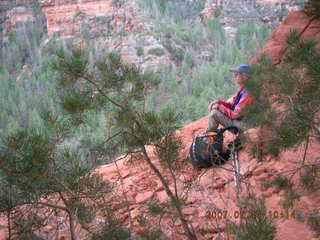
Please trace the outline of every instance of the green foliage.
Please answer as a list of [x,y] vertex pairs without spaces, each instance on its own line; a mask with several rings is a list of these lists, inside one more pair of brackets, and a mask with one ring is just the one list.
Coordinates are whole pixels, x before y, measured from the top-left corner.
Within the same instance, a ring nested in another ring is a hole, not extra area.
[[263,180],[262,182],[261,180],[261,186],[262,190],[266,190],[271,187],[273,183],[271,181],[267,180]]
[[138,56],[142,56],[144,53],[143,47],[142,46],[138,46],[136,47],[137,55]]
[[166,238],[164,233],[163,233],[161,229],[154,229],[156,230],[149,231],[145,231],[141,233],[140,232],[140,237],[141,235],[142,239],[151,240],[164,240],[169,238]]
[[170,202],[170,204],[173,205],[171,206],[175,208],[179,208],[181,209],[185,203],[183,199],[178,197],[177,195],[176,197],[172,198]]
[[184,55],[184,56],[182,64],[183,64],[182,67],[181,71],[185,74],[189,72],[194,65],[195,63],[194,57],[191,52],[186,52]]
[[[72,219],[76,218],[79,223],[89,225],[93,220],[93,216],[102,209],[99,205],[112,190],[112,185],[102,179],[102,177],[93,173],[89,173],[89,164],[80,152],[71,150],[67,145],[61,145],[64,141],[78,124],[74,119],[54,115],[52,112],[46,111],[40,114],[41,118],[46,122],[46,127],[42,126],[29,127],[23,130],[19,129],[15,132],[8,133],[1,141],[1,146],[0,175],[2,176],[1,183],[8,196],[4,195],[0,195],[1,201],[4,205],[2,210],[9,211],[16,210],[18,205],[28,203],[30,207],[29,215],[21,214],[12,214],[10,220],[14,221],[11,231],[17,236],[21,237],[30,236],[37,232],[43,233],[45,227],[48,223],[47,219],[55,216],[59,216],[60,212],[65,212]],[[35,210],[44,206],[48,209],[42,214],[40,219],[35,213]],[[52,200],[52,196],[56,193],[57,202],[61,201],[63,205],[58,204]],[[69,225],[71,233],[74,227],[74,223]]]
[[283,190],[289,188],[291,184],[290,183],[288,179],[282,175],[277,175],[271,182],[273,185],[279,189]]
[[17,130],[21,127],[26,128],[31,126],[36,127],[34,126],[43,127],[45,122],[39,117],[41,107],[56,111],[60,108],[54,103],[55,87],[55,74],[48,69],[48,58],[43,58],[42,64],[32,69],[30,66],[26,66],[21,74],[17,77],[4,69],[0,71],[0,78],[2,85],[0,91],[0,106],[3,113],[0,118],[0,129],[2,129],[3,133],[8,133]]
[[320,16],[320,5],[318,1],[316,0],[309,0],[307,3],[305,9],[304,7],[304,11],[305,11],[307,15],[315,18],[319,18]]
[[215,41],[215,45],[218,46],[225,45],[226,43],[226,34],[224,29],[220,23],[217,19],[208,19],[207,22],[206,22],[209,33],[209,38],[211,41]]
[[[50,128],[42,129],[36,129],[20,130],[6,137],[3,141],[3,150],[1,153],[1,170],[6,177],[6,181],[11,184],[19,187],[19,189],[28,192],[32,190],[33,196],[40,196],[49,194],[58,191],[64,191],[66,186],[70,190],[77,190],[86,187],[86,191],[91,191],[90,185],[82,183],[82,178],[89,180],[85,175],[88,173],[89,169],[82,157],[80,153],[74,152],[70,149],[65,147],[63,151],[57,149],[56,144],[62,141],[71,130],[72,124],[71,120],[53,117]],[[61,184],[57,184],[55,181],[58,177]],[[51,123],[47,121],[47,124]],[[81,181],[81,186],[79,185]]]
[[[171,21],[169,15],[161,15],[161,18],[154,14],[152,16],[155,29],[155,33],[168,52],[171,60],[175,62],[176,68],[166,69],[159,72],[162,81],[158,89],[154,91],[148,104],[149,109],[162,109],[168,107],[174,107],[183,113],[183,122],[189,122],[199,118],[206,114],[208,102],[220,97],[228,98],[236,89],[229,71],[230,67],[248,61],[256,52],[267,38],[271,31],[271,26],[260,26],[255,23],[245,24],[247,23],[240,24],[236,35],[235,40],[227,34],[223,26],[218,19],[210,19],[203,23],[197,22],[196,17],[182,18],[178,21]],[[157,3],[153,5],[143,5],[152,8],[151,12],[157,10]],[[181,1],[183,5],[188,3]],[[184,96],[183,101],[180,96]],[[190,24],[194,25],[191,29]],[[169,1],[165,4],[171,4]]]
[[33,1],[30,1],[29,5],[32,9],[34,17],[35,15],[36,17],[39,13],[40,15],[41,9],[41,7],[39,1],[35,0],[31,0]]
[[267,214],[267,210],[263,199],[252,198],[248,198],[243,201],[242,205],[245,209],[245,211],[249,214],[243,219],[243,223],[238,226],[234,224],[229,224],[227,228],[232,233],[239,239],[244,240],[254,240],[258,239],[265,240],[270,240],[275,239],[276,233],[276,229],[274,224]]
[[280,174],[278,175],[269,183],[281,190],[284,190],[284,199],[282,202],[282,206],[285,208],[292,208],[294,204],[295,201],[299,200],[300,196],[294,188],[292,183],[284,176]]
[[12,228],[15,230],[10,239],[21,240],[40,240],[44,239],[40,237],[36,234],[34,233],[38,231],[41,229],[42,221],[41,216],[37,215],[39,214],[34,214],[30,213],[24,214],[20,211],[16,211],[18,212],[11,212],[12,216],[15,215],[14,220],[11,224],[12,224]]
[[44,30],[40,22],[24,24],[9,33],[8,42],[2,44],[0,54],[0,61],[3,67],[11,73],[17,73],[21,69],[23,65],[28,64],[32,64],[40,62],[39,55],[39,48],[42,38]]
[[[89,63],[87,54],[80,50],[74,49],[69,53],[62,51],[58,52],[56,61],[52,64],[52,68],[60,71],[59,80],[59,84],[65,88],[60,93],[62,107],[70,113],[82,113],[87,109],[100,108],[104,106],[107,100],[113,103],[117,106],[121,106],[121,110],[130,112],[130,107],[144,98],[141,92],[148,91],[152,85],[157,84],[157,79],[155,79],[147,72],[141,75],[138,68],[133,65],[124,65],[122,61],[118,55],[111,53],[106,58],[96,59],[93,63]],[[117,98],[116,92],[121,92],[125,97],[121,99]],[[94,64],[94,68],[89,67]],[[110,96],[106,95],[111,92]],[[123,101],[117,103],[117,101]]]
[[153,48],[149,50],[148,53],[152,55],[161,56],[162,56],[166,53],[165,52],[163,48]]
[[[3,114],[0,117],[0,128],[3,134],[18,130],[19,128],[38,127],[45,127],[45,122],[38,116],[41,115],[40,110],[44,108],[52,111],[56,113],[61,113],[61,108],[58,104],[57,90],[56,87],[59,75],[50,68],[52,59],[57,57],[47,57],[63,45],[63,41],[56,41],[52,39],[43,50],[40,63],[36,66],[26,65],[18,77],[13,73],[8,72],[5,68],[1,69],[0,79],[2,84],[0,91],[0,105]],[[117,130],[108,128],[105,121],[110,121],[110,117],[100,111],[88,112],[82,113],[83,118],[78,117],[78,123],[86,123],[86,127],[80,127],[74,130],[72,137],[65,141],[72,145],[73,148],[77,147],[79,151],[88,156],[88,152],[103,142],[104,132],[99,129],[108,129],[106,135],[111,136]],[[90,155],[90,159],[99,154],[99,158],[92,160],[92,165],[108,161],[115,158],[107,154],[102,155],[96,151]],[[68,105],[77,104],[74,101],[74,95],[70,95]],[[120,146],[113,149],[115,155],[119,154]],[[66,48],[70,48],[70,42],[64,42]],[[88,104],[93,105],[89,95],[87,99]],[[96,54],[94,51],[90,50],[91,56]],[[99,104],[97,97],[94,104]],[[83,103],[78,103],[80,110]]]
[[10,211],[12,209],[17,205],[19,205],[25,203],[25,201],[23,197],[23,192],[22,192],[16,187],[12,185],[11,185],[1,177],[0,186],[2,190],[0,193],[0,212]]
[[[160,161],[164,162],[170,166],[166,167],[174,168],[173,164],[179,159],[179,151],[183,148],[183,144],[181,139],[174,135],[174,131],[180,126],[177,124],[179,121],[179,116],[175,113],[173,109],[166,110],[168,111],[163,111],[159,117],[160,122],[159,120],[158,125],[156,121],[152,123],[151,127],[156,128],[158,132],[157,141],[157,147],[156,151],[158,158],[159,156]],[[159,136],[165,136],[160,141]]]
[[156,1],[148,0],[144,0],[140,2],[141,6],[148,9],[149,10],[151,10],[151,14],[157,19],[163,18],[165,17],[169,18],[173,21],[178,22],[196,15],[200,13],[204,6],[205,2],[204,0],[197,0],[193,2],[192,2],[181,0],[173,2],[169,1],[162,0]]
[[320,215],[319,210],[314,210],[314,211],[310,213],[307,217],[307,222],[309,226],[310,226],[312,230],[316,232],[317,236],[319,236],[320,234]]
[[[148,145],[154,145],[162,166],[170,170],[171,176],[175,182],[175,172],[178,165],[179,157],[179,153],[182,147],[182,142],[173,134],[178,127],[178,117],[172,110],[168,110],[158,113],[151,111],[146,111],[143,104],[147,95],[151,88],[158,85],[158,80],[151,72],[145,71],[143,74],[138,68],[133,65],[125,64],[119,56],[113,53],[93,59],[89,60],[88,54],[78,49],[72,49],[71,52],[58,52],[57,57],[51,66],[59,73],[60,98],[62,108],[77,122],[84,123],[84,114],[88,111],[96,111],[102,109],[109,104],[113,106],[108,113],[113,115],[115,120],[113,124],[120,131],[115,135],[104,142],[117,141],[125,147],[125,151],[129,154],[139,154],[153,170],[156,174],[165,188],[170,200],[174,203],[174,207],[178,213],[186,234],[188,235],[190,239],[195,239],[186,222],[181,212],[181,201],[178,196],[178,190],[176,187],[174,194],[170,189],[167,181],[163,176],[161,172],[152,162],[145,146]],[[144,223],[143,218],[141,218],[141,223]],[[90,97],[92,101],[86,101]]]
[[163,44],[164,46],[170,54],[170,59],[176,63],[178,64],[182,62],[183,61],[185,52],[184,51],[181,47],[176,46],[176,45],[173,41],[167,40],[168,41],[164,41]]
[[319,190],[318,176],[320,172],[320,166],[316,165],[312,165],[310,166],[306,166],[302,171],[300,177],[300,181],[303,187],[307,189],[307,190],[311,192],[315,192]]
[[123,228],[121,222],[117,220],[112,217],[108,217],[107,222],[103,225],[101,230],[98,233],[94,233],[91,239],[94,240],[103,240],[107,239],[114,240],[125,240],[130,239],[130,233],[127,229]]
[[150,214],[155,215],[159,215],[164,213],[164,210],[162,206],[161,205],[160,201],[156,200],[153,200],[148,202],[148,212],[149,210]]
[[300,198],[300,196],[296,190],[295,190],[292,186],[285,190],[284,195],[284,200],[282,202],[282,206],[287,209],[288,208],[292,208],[294,206],[294,202],[299,200]]
[[184,108],[183,109],[185,110],[183,114],[184,118],[189,120],[194,121],[198,119],[202,116],[203,116],[207,113],[207,109],[208,101],[201,99],[199,101],[199,97],[189,97],[184,104]]
[[[49,143],[48,136],[42,132],[20,130],[5,139],[3,144],[6,146],[5,151],[1,152],[1,159],[2,171],[7,174],[6,180],[11,184],[16,185],[21,185],[23,188],[28,190],[31,185],[40,191],[44,191],[49,190],[47,186],[51,184],[47,179],[40,179],[42,175],[51,174],[47,172],[52,168],[52,162],[50,156],[52,154],[53,148]],[[34,181],[39,178],[39,181]]]
[[[304,141],[308,138],[310,131],[314,130],[315,126],[314,120],[316,112],[320,111],[318,102],[320,101],[319,76],[320,72],[315,63],[320,60],[320,54],[315,48],[315,41],[299,39],[297,32],[293,31],[287,41],[288,48],[284,56],[280,67],[274,66],[272,62],[264,56],[255,67],[254,73],[247,83],[250,90],[256,98],[256,103],[248,108],[247,114],[253,124],[266,124],[274,130],[274,137],[270,139],[268,145],[273,154],[277,155],[280,151],[294,146]],[[278,109],[274,109],[271,105],[279,104]]]

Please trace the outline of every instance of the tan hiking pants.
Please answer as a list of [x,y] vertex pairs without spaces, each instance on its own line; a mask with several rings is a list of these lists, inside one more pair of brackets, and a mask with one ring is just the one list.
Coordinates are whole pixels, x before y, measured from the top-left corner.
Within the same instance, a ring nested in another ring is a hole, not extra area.
[[249,128],[248,127],[246,123],[245,123],[241,120],[233,120],[218,110],[217,109],[213,109],[210,113],[209,115],[208,122],[208,129],[215,128],[213,129],[217,129],[219,125],[220,124],[224,126],[225,127],[235,126],[236,127],[241,131],[244,131]]

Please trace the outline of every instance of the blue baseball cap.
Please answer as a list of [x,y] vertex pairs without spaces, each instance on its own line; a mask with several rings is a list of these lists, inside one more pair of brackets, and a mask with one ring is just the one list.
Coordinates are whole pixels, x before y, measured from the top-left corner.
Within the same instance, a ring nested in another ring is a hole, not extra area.
[[240,65],[234,68],[233,68],[229,70],[233,72],[237,72],[246,73],[248,75],[252,74],[251,73],[251,67],[247,64],[240,64]]

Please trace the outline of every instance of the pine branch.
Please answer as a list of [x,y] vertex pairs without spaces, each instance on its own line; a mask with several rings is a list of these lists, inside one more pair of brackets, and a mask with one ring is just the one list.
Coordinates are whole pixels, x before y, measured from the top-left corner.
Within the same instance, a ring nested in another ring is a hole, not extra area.
[[[167,194],[171,200],[171,201],[175,202],[176,199],[174,195],[170,189],[167,182],[166,181],[163,177],[162,175],[155,165],[154,165],[149,157],[145,148],[143,145],[142,150],[146,161],[152,170],[153,170],[160,180]],[[190,229],[187,222],[184,217],[181,209],[179,205],[175,204],[176,209],[178,213],[179,218],[186,233],[187,233],[187,237],[191,240],[195,240],[197,239],[195,235]]]
[[89,78],[84,76],[80,76],[95,86],[98,92],[103,96],[110,102],[114,105],[118,107],[123,110],[124,110],[128,109],[124,106],[116,102],[110,98],[105,94],[104,93],[97,85],[96,83]]
[[41,202],[42,201],[35,203],[41,205],[55,209],[58,209],[63,211],[68,212],[68,209],[65,207],[57,205],[54,205],[49,203]]

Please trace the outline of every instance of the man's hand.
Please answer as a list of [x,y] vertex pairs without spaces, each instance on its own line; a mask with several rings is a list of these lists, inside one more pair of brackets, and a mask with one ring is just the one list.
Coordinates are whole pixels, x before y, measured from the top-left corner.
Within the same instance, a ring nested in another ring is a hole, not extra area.
[[212,111],[214,109],[218,109],[219,107],[219,102],[220,100],[216,101],[214,101],[209,104],[208,109],[210,111]]

